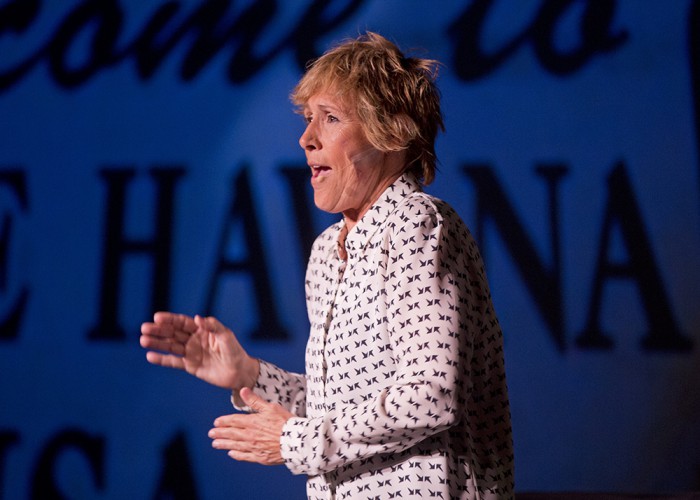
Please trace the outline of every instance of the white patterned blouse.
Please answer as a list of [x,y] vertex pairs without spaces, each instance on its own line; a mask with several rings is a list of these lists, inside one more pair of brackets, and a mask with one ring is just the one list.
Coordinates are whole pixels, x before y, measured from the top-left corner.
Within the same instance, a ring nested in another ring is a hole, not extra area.
[[294,474],[308,474],[307,491],[309,499],[513,498],[513,454],[510,414],[505,375],[502,333],[494,310],[482,260],[473,238],[459,216],[448,204],[424,193],[415,177],[404,174],[389,187],[345,238],[346,260],[342,260],[337,245],[344,221],[332,225],[319,236],[313,246],[306,274],[306,297],[311,329],[306,352],[306,375],[294,374],[262,361],[256,392],[269,401],[280,403],[297,416],[286,422],[280,447],[287,466]]

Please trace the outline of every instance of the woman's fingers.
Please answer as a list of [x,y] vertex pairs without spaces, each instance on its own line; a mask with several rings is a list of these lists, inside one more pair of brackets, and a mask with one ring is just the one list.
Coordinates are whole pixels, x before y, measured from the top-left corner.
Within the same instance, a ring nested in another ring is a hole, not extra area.
[[183,358],[176,356],[172,355],[168,355],[153,351],[146,352],[147,361],[152,364],[170,368],[183,369],[185,368]]
[[170,339],[145,335],[140,336],[140,344],[143,348],[156,351],[173,354],[179,356],[184,356],[186,351],[185,343]]
[[[185,345],[189,339],[197,330],[197,328],[193,320],[183,315],[174,315],[170,313],[156,313],[154,318],[156,322],[146,322],[141,325],[141,345],[145,347],[159,349],[163,350],[163,346],[162,342],[166,342]],[[159,341],[161,342],[157,347],[154,343]],[[170,352],[173,349],[164,349]],[[148,344],[144,346],[144,341]],[[181,349],[177,348],[178,352]],[[177,353],[182,355],[182,352]]]
[[154,323],[161,326],[168,326],[174,330],[180,330],[191,334],[197,331],[198,326],[193,318],[184,314],[165,312],[161,311],[154,314]]

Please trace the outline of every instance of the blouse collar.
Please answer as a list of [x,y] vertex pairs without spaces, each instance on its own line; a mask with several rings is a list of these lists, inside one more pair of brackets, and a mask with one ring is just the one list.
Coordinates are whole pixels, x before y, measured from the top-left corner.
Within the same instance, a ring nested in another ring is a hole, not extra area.
[[[350,260],[362,252],[372,236],[385,222],[388,217],[392,214],[406,197],[415,192],[421,192],[421,185],[412,173],[404,173],[393,182],[380,196],[377,200],[348,233],[345,242],[345,247]],[[342,233],[345,222],[341,221],[339,228]]]

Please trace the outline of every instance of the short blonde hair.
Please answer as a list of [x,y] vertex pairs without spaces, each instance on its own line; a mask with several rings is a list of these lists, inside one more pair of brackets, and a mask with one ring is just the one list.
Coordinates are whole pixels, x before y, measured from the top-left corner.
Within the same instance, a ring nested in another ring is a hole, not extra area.
[[331,89],[355,105],[367,139],[377,149],[385,152],[407,150],[407,170],[413,172],[426,186],[434,179],[436,167],[435,141],[439,130],[445,130],[440,105],[440,96],[435,82],[439,63],[433,60],[405,57],[396,45],[378,34],[368,32],[358,38],[344,41],[310,63],[306,72],[291,94],[291,99],[299,113],[313,95],[321,91]]

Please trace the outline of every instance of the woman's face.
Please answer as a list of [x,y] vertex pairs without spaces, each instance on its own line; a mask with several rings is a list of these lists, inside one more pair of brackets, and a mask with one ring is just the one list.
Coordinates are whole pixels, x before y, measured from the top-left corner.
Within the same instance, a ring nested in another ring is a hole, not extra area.
[[329,92],[319,92],[311,97],[303,108],[307,126],[299,141],[306,154],[307,162],[311,169],[315,205],[322,210],[333,213],[343,213],[347,222],[353,224],[358,221],[384,191],[399,175],[403,166],[398,164],[392,153],[383,153],[372,146],[367,139],[355,111],[355,107]]

